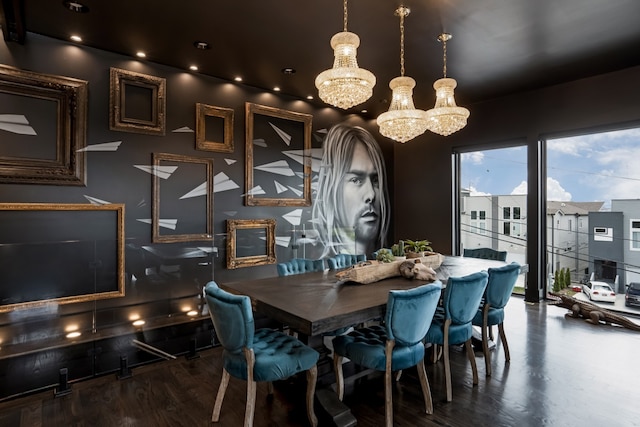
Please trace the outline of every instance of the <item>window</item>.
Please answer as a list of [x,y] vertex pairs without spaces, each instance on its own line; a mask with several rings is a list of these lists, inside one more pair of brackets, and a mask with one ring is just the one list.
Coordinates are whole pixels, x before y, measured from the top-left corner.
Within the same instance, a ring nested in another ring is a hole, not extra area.
[[513,210],[513,219],[521,219],[521,214],[520,212],[521,208],[519,207],[514,207]]
[[509,222],[504,222],[503,227],[503,234],[508,236],[509,234],[510,236],[510,231],[511,223]]
[[573,231],[572,220],[570,219],[568,219],[568,231]]
[[482,220],[486,220],[486,211],[479,211],[479,219]]
[[631,234],[630,239],[630,250],[635,251],[640,251],[640,220],[631,220],[631,225],[630,230]]
[[[503,219],[510,219],[510,211],[511,211],[510,207],[503,207]],[[506,232],[505,234],[507,234]]]
[[477,211],[473,210],[475,211],[471,211],[471,220],[477,220]]

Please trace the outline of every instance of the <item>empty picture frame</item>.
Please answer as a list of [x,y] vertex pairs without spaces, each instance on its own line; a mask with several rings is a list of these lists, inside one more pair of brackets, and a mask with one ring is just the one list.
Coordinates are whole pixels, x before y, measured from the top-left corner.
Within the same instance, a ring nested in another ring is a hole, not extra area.
[[0,115],[0,183],[71,185],[86,185],[85,154],[82,150],[86,145],[88,82],[72,78],[25,71],[4,65],[0,65],[0,104],[2,108]]
[[166,79],[112,67],[110,71],[110,103],[109,114],[111,130],[165,136],[166,106]]
[[229,108],[217,107],[200,103],[196,103],[196,149],[200,150],[230,153],[234,151],[233,134],[234,110]]
[[0,298],[0,312],[39,307],[44,305],[76,303],[124,296],[124,221],[125,209],[124,204],[112,204],[102,205],[80,204],[0,203]]
[[213,159],[209,159],[166,153],[153,153],[153,171],[152,238],[153,243],[198,241],[211,240],[213,231]]
[[245,106],[246,120],[246,133],[245,138],[246,154],[245,177],[246,189],[245,204],[249,206],[311,206],[311,139],[312,115],[294,112],[247,102]]
[[272,264],[276,263],[275,248],[275,227],[276,223],[275,219],[238,219],[236,220],[227,220],[227,268],[231,269],[254,266]]

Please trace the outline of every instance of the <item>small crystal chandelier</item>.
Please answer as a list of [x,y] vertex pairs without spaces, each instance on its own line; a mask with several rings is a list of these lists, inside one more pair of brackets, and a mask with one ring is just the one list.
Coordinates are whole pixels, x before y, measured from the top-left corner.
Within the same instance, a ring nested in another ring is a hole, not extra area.
[[457,85],[456,79],[446,77],[447,70],[446,65],[446,42],[452,38],[451,34],[444,33],[438,36],[438,41],[443,42],[443,72],[444,78],[437,80],[433,86],[436,91],[436,99],[435,108],[426,111],[428,122],[428,129],[433,132],[445,136],[447,136],[461,129],[466,126],[469,115],[469,110],[463,107],[457,107],[454,96],[454,90]]
[[331,38],[330,44],[334,51],[334,61],[333,68],[322,72],[315,78],[315,84],[319,92],[319,96],[324,102],[343,109],[347,109],[364,102],[370,98],[376,82],[375,76],[369,71],[358,67],[356,56],[360,41],[359,37],[355,34],[347,31],[347,0],[344,0],[344,30]]
[[401,43],[400,52],[401,76],[395,78],[390,81],[389,86],[392,90],[392,100],[388,111],[380,115],[377,119],[381,134],[389,138],[397,141],[403,143],[414,138],[419,135],[423,134],[427,128],[427,123],[426,114],[424,110],[415,109],[412,97],[414,88],[416,84],[413,78],[404,76],[404,18],[409,15],[411,9],[401,6],[395,11],[395,15],[400,17],[400,27]]

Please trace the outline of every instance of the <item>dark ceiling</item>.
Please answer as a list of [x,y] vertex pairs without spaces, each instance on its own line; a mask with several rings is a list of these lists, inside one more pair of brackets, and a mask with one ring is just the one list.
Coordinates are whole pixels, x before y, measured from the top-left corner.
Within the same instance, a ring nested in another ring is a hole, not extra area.
[[[417,108],[430,109],[434,101],[433,82],[442,76],[442,46],[435,38],[442,32],[452,33],[453,38],[448,44],[447,75],[459,81],[455,99],[463,106],[508,94],[640,65],[640,0],[351,0],[348,4],[348,30],[361,36],[358,64],[376,74],[377,82],[372,99],[353,109],[354,113],[366,108],[373,117],[386,110],[390,94],[389,81],[400,74],[400,40],[399,19],[393,13],[401,3],[412,10],[405,23],[405,74],[418,82],[413,96]],[[1,0],[7,16],[16,18],[18,29],[22,19],[27,44],[30,31],[67,41],[72,33],[82,35],[84,45],[127,55],[143,50],[148,54],[145,60],[184,69],[195,63],[200,73],[230,80],[237,75],[243,76],[245,84],[271,91],[274,86],[281,87],[281,93],[302,99],[311,94],[321,106],[313,81],[318,73],[332,66],[333,54],[329,42],[332,35],[343,30],[343,2],[339,0],[259,0],[227,1],[205,0],[77,0],[89,9],[86,13],[74,12],[65,7],[62,0]],[[196,41],[209,42],[210,49],[201,50],[194,47]],[[2,26],[6,38],[13,32],[10,22]],[[295,74],[287,75],[281,71],[286,67],[295,68]]]

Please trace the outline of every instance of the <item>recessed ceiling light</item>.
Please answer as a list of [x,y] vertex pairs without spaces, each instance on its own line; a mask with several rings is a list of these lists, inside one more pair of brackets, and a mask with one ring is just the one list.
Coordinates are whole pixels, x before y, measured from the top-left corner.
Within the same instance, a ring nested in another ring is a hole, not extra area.
[[193,44],[197,49],[204,50],[210,49],[210,47],[209,43],[202,41],[195,41]]
[[141,58],[145,58],[146,57],[146,53],[142,52],[143,51],[138,51],[137,53],[136,51],[136,56]]
[[292,75],[296,73],[296,71],[294,68],[290,67],[286,67],[281,70],[283,74],[288,75]]
[[136,319],[133,323],[132,322],[133,326],[141,326],[145,324],[145,321],[141,319],[137,320]]
[[314,98],[312,95],[308,95],[306,98],[306,99],[311,100],[315,99]]
[[89,8],[83,4],[78,2],[66,0],[62,2],[64,3],[63,4],[68,10],[79,13],[87,13],[89,10]]
[[242,82],[243,80],[243,78],[239,76],[237,76],[233,79],[237,82]]
[[81,336],[81,332],[77,331],[71,331],[73,332],[69,332],[66,336],[66,338],[71,339],[76,338],[80,336]]
[[187,315],[188,316],[193,317],[198,315],[198,312],[195,310],[191,310],[186,313]]
[[73,41],[78,42],[82,42],[82,38],[80,36],[76,35],[71,35],[70,38]]
[[274,91],[279,92],[281,90],[280,87],[276,86],[273,88]]
[[192,65],[188,68],[193,71],[198,71],[198,67],[196,65]]

